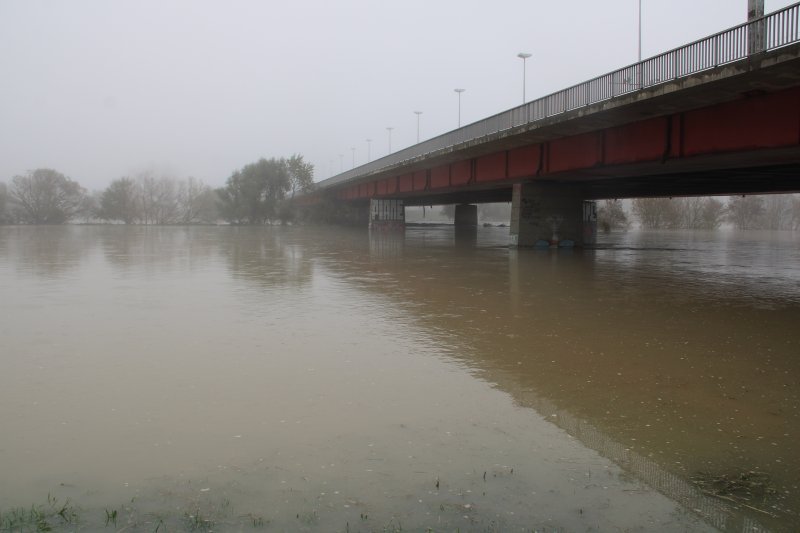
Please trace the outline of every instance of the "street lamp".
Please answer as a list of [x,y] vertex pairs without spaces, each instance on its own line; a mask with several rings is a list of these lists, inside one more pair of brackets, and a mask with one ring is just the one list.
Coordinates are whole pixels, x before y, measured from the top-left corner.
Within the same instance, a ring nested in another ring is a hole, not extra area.
[[453,90],[458,94],[458,127],[462,126],[461,125],[461,94],[466,90],[462,88],[457,88]]
[[371,158],[370,153],[371,155],[371,149],[370,151],[371,145],[371,139],[367,138],[369,139],[366,139],[367,145],[367,162],[370,162]]
[[521,52],[516,55],[523,60],[523,96],[522,103],[524,104],[526,101],[526,60],[533,55],[529,53]]
[[641,53],[642,31],[642,0],[639,0],[638,5],[638,62],[641,62],[642,57]]
[[391,153],[391,136],[392,130],[395,128],[391,127],[387,127],[388,135],[388,152]]
[[414,112],[417,116],[417,143],[421,142],[420,141],[420,115],[424,112],[420,111],[414,111]]

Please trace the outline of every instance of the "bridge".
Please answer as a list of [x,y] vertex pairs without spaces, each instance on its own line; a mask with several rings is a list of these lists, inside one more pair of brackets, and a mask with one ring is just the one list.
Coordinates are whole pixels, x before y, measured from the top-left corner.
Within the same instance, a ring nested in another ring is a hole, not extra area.
[[320,182],[314,192],[301,200],[302,205],[325,205],[336,217],[377,227],[403,227],[405,206],[457,203],[455,224],[477,226],[477,202],[512,201],[511,242],[519,246],[592,244],[596,231],[595,200],[606,198],[748,194],[800,191],[800,2],[765,16],[762,1],[761,5],[746,23],[508,110],[412,146]]

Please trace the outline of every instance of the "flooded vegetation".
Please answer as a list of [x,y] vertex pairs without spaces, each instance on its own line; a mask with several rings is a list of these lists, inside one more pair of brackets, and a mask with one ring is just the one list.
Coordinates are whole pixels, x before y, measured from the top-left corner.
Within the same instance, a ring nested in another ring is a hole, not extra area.
[[510,250],[507,228],[489,227],[456,236],[451,226],[408,226],[404,236],[322,228],[63,226],[59,227],[0,227],[0,291],[2,295],[0,399],[0,531],[72,530],[187,531],[574,531],[578,530],[743,531],[791,531],[800,527],[799,381],[800,243],[797,233],[652,231],[603,234],[598,250],[555,251]]

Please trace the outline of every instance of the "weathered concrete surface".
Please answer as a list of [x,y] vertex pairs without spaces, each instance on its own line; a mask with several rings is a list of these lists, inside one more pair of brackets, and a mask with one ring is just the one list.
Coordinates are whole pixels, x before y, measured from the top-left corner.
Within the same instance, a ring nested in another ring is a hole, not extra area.
[[402,229],[405,225],[405,213],[403,200],[395,199],[371,199],[369,209],[369,227],[372,229]]
[[513,193],[510,234],[512,246],[531,247],[590,246],[596,242],[596,210],[594,202],[584,201],[582,188],[558,184],[514,184]]

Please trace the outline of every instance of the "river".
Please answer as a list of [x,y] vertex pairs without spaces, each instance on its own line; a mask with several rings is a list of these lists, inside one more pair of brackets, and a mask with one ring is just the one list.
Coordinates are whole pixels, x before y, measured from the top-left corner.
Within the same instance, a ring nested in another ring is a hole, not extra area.
[[0,530],[34,505],[56,529],[196,530],[341,531],[579,531],[588,530],[733,531],[788,531],[800,529],[800,238],[797,233],[717,232],[631,232],[602,235],[597,250],[510,250],[507,228],[489,227],[456,236],[452,226],[409,226],[403,235],[314,227],[169,227],[65,226],[0,228]]

